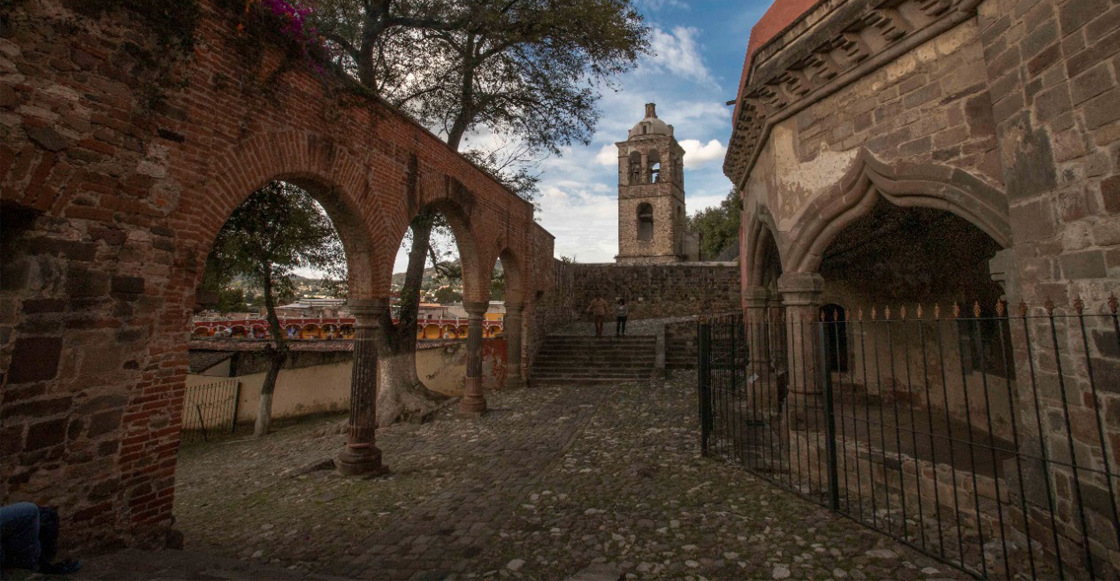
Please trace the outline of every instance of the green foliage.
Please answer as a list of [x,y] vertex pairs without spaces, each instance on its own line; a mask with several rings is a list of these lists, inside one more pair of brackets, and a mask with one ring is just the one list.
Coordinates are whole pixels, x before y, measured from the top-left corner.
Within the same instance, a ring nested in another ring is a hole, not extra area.
[[687,229],[700,235],[701,259],[712,259],[731,246],[738,243],[741,214],[740,198],[737,191],[732,189],[726,198],[717,206],[695,213],[687,218]]
[[550,0],[462,0],[458,3],[469,11],[470,19],[458,29],[424,29],[413,35],[420,42],[398,48],[394,65],[414,72],[408,83],[382,87],[382,96],[417,116],[424,124],[438,129],[456,149],[465,135],[481,126],[497,136],[520,141],[533,153],[559,154],[562,147],[575,143],[588,143],[600,115],[595,105],[599,95],[597,87],[631,68],[648,46],[648,29],[629,0],[572,0],[560,3]]
[[303,190],[284,182],[272,182],[253,194],[235,210],[219,233],[208,258],[204,279],[204,287],[229,289],[235,280],[243,281],[254,288],[262,290],[265,306],[271,309],[278,301],[295,296],[294,268],[313,268],[328,273],[332,279],[345,279],[345,252],[332,223],[314,200]]
[[447,287],[443,287],[437,290],[434,294],[435,301],[442,304],[462,302],[463,298],[461,294],[449,286]]

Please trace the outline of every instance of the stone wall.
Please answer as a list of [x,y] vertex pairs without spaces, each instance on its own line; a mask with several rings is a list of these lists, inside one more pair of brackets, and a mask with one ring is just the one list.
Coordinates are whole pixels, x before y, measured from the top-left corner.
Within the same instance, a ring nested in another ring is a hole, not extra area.
[[[744,293],[756,311],[783,301],[802,309],[797,316],[813,316],[820,302],[895,308],[942,302],[943,316],[956,301],[967,310],[975,298],[988,316],[999,295],[1035,316],[1076,314],[1075,298],[1083,299],[1085,313],[1108,313],[1111,294],[1120,292],[1120,44],[1120,8],[1115,0],[837,0],[817,3],[753,54],[746,63],[725,170],[743,193]],[[1034,385],[1115,386],[1120,380],[1120,356],[1115,333],[1104,316],[1089,322],[1085,344],[1075,333],[1060,332],[1054,341],[1015,339],[1015,376]],[[1102,442],[1120,442],[1120,425],[1105,421],[1103,438],[1088,430],[1068,435],[1056,424],[1039,437],[1044,443],[1078,449],[1077,462],[1098,471],[1120,464],[1120,448]],[[1110,511],[1086,504],[1090,547],[1096,558],[1120,563]],[[1074,492],[1075,473],[1052,461],[1046,475],[1065,504],[1096,497],[1102,483],[1090,482],[1092,493]],[[1070,397],[1069,417],[1100,417],[1118,401],[1106,388],[1099,396]],[[1067,511],[1058,515],[1063,543],[1083,543],[1076,520]],[[985,282],[992,257],[1002,289]],[[1021,440],[1023,450],[1038,450],[1034,435]],[[1031,410],[1022,387],[1015,408]],[[1058,400],[1049,400],[1050,414],[1066,413]],[[1073,366],[1054,351],[1085,358]],[[1028,413],[1018,413],[1020,433],[1029,427]]]
[[676,263],[672,264],[654,265],[572,264],[571,303],[581,314],[593,298],[602,297],[612,304],[618,296],[627,300],[630,319],[677,317],[712,312],[717,313],[735,311],[741,305],[739,271],[736,263]]

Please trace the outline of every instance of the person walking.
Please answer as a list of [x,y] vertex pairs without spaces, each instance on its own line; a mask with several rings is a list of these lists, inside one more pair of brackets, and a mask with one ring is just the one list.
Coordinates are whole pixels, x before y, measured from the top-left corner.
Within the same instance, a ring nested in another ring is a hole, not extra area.
[[597,297],[591,301],[586,311],[592,313],[595,323],[596,337],[602,337],[603,326],[607,315],[609,307],[607,301],[601,297]]
[[624,298],[619,298],[615,309],[616,319],[616,337],[620,337],[625,336],[626,325],[628,313],[628,309]]

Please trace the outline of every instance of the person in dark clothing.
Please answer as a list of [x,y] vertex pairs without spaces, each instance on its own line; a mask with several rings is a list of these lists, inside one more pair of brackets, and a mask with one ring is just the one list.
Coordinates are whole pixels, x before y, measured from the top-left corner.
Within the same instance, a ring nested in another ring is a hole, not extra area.
[[0,507],[0,570],[8,568],[28,569],[39,573],[64,575],[73,573],[81,569],[81,563],[73,560],[67,560],[56,563],[52,562],[56,554],[59,531],[59,515],[53,507],[41,507],[29,502],[21,502]]
[[616,337],[620,337],[625,335],[626,326],[628,311],[625,300],[620,297],[615,308],[616,320]]

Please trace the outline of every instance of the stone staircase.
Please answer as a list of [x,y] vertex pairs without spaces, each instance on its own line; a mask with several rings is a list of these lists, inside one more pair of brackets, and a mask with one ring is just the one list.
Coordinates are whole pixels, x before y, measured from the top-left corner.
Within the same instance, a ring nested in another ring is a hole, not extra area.
[[547,337],[534,363],[530,378],[531,385],[538,386],[579,384],[600,385],[649,380],[654,373],[656,354],[656,336],[605,337],[558,335]]

